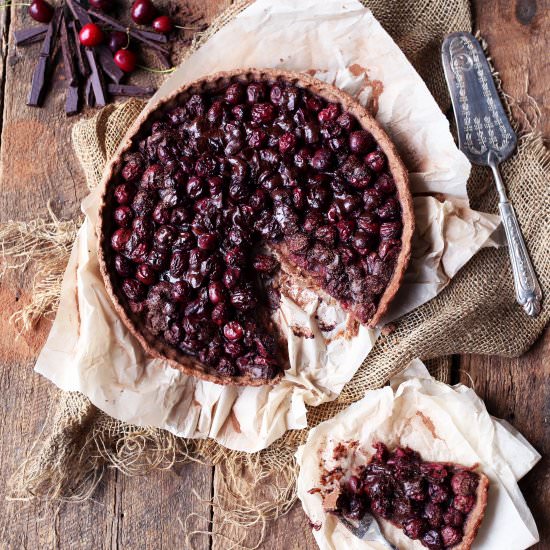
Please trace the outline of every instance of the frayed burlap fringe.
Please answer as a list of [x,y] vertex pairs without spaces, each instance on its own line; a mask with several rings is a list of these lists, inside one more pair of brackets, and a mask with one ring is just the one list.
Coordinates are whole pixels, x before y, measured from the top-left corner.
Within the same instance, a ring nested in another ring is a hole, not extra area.
[[[92,494],[106,468],[114,467],[128,475],[144,475],[153,470],[171,468],[174,464],[191,461],[220,465],[224,487],[210,504],[220,513],[214,536],[225,537],[225,527],[233,525],[255,526],[260,546],[267,520],[286,514],[295,501],[295,449],[307,437],[307,430],[290,431],[261,453],[249,454],[227,450],[211,440],[186,440],[155,428],[138,428],[110,418],[77,393],[61,393],[56,416],[48,425],[48,433],[11,479],[11,497],[30,500],[85,499]],[[490,249],[480,252],[454,279],[447,289],[436,298],[401,319],[393,333],[380,339],[362,366],[337,400],[308,410],[308,424],[313,426],[333,416],[364,395],[366,390],[379,387],[416,357],[427,358],[431,374],[450,383],[450,353],[476,353],[518,355],[526,350],[542,331],[549,318],[549,309],[546,305],[538,319],[527,318],[515,301],[507,251]],[[441,1],[373,0],[366,3],[393,37],[423,77],[443,111],[447,112],[450,104],[439,60],[439,50],[442,39],[448,32],[471,29],[470,9],[467,0]],[[516,155],[503,166],[503,174],[520,220],[545,296],[550,292],[550,261],[546,246],[550,239],[548,175],[550,156],[540,136],[535,133],[538,115],[536,105],[521,106],[508,97],[507,105],[519,119],[516,128],[528,132],[520,138]],[[91,189],[99,183],[104,165],[143,106],[142,102],[133,100],[121,105],[108,107],[91,118],[77,123],[73,130],[73,142]],[[473,208],[485,211],[496,211],[497,201],[489,171],[475,167],[468,185]],[[235,4],[194,41],[190,54],[251,2],[243,1]],[[193,529],[193,515],[182,522],[187,536],[187,546],[192,549],[202,532]],[[226,540],[228,547],[242,547],[242,540]],[[256,493],[261,479],[261,494]],[[69,254],[71,238],[64,257]]]
[[30,330],[41,317],[55,312],[58,304],[62,278],[79,225],[78,221],[62,221],[58,219],[48,203],[49,220],[38,219],[28,222],[9,221],[0,225],[0,248],[1,276],[5,275],[7,269],[24,271],[31,265],[34,272],[32,279],[32,301],[14,314],[11,319],[20,330]]

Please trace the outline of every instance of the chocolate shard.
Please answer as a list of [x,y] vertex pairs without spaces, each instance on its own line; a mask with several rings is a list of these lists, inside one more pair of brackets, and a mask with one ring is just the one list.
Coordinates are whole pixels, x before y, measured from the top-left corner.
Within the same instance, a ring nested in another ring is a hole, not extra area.
[[73,16],[80,24],[82,26],[92,22],[91,18],[84,7],[80,3],[75,0],[66,0],[66,3],[70,10]]
[[48,26],[42,45],[37,65],[33,73],[31,88],[27,102],[27,106],[41,106],[45,95],[47,81],[50,75],[54,57],[53,53],[62,15],[62,8],[56,8],[53,17]]
[[93,91],[95,98],[95,105],[99,107],[104,107],[107,103],[103,78],[97,63],[94,52],[90,48],[85,48],[85,52],[91,71],[90,77]]
[[86,103],[88,107],[94,107],[95,105],[95,100],[93,92],[91,75],[90,74],[87,78],[85,86],[85,90],[84,95]]
[[[84,52],[90,68],[91,84],[95,98],[95,105],[99,107],[104,107],[107,103],[102,73],[99,67],[95,53],[91,48],[84,48]],[[73,15],[80,25],[82,27],[92,21],[89,15],[83,6],[75,0],[66,0],[66,3]]]
[[75,51],[77,64],[79,73],[82,78],[86,78],[90,73],[90,68],[85,54],[82,46],[79,41],[78,30],[74,21],[70,21],[68,24],[68,27],[72,35],[75,46]]
[[100,45],[94,49],[96,49],[98,61],[106,75],[114,82],[118,84],[124,76],[124,72],[118,67],[114,61],[113,56],[111,52],[108,47],[104,45]]
[[[130,27],[126,27],[115,19],[97,10],[91,9],[87,13],[96,19],[108,24],[116,30],[129,33],[131,37],[153,49],[160,51],[166,55],[170,54],[170,50],[160,45],[160,44],[145,36],[144,32]],[[75,0],[68,0],[68,2],[75,3]]]
[[24,29],[16,30],[14,33],[15,46],[25,46],[42,40],[46,32],[47,32],[48,26],[44,25],[39,25],[41,26],[32,27]]
[[148,97],[154,94],[156,90],[154,87],[144,87],[132,85],[108,84],[108,93],[114,96],[139,97]]
[[146,39],[157,42],[163,43],[167,43],[168,41],[166,35],[140,29],[132,29],[137,33],[138,33],[144,37]]
[[67,24],[65,18],[62,18],[60,29],[60,39],[65,73],[69,86],[78,86],[79,80],[77,72],[75,47],[73,41],[73,37],[68,33]]

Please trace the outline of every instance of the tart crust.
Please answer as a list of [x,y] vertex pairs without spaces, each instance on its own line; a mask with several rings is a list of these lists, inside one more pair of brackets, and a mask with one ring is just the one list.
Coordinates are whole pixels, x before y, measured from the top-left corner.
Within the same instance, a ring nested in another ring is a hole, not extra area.
[[[464,524],[464,529],[463,538],[459,544],[451,547],[454,550],[470,550],[485,514],[487,503],[489,484],[489,480],[486,475],[473,469],[470,470],[476,472],[479,476],[479,480],[475,495],[476,499],[473,509],[469,512],[467,520]],[[375,514],[375,516],[385,537],[392,543],[396,543],[395,536],[396,532],[402,533],[401,529],[389,521]],[[341,492],[338,487],[323,496],[323,509],[327,512],[335,512],[337,509],[337,501]],[[411,548],[425,548],[419,542],[409,538]],[[447,464],[455,466],[452,462]]]
[[257,386],[276,383],[282,378],[284,365],[280,372],[272,379],[255,378],[248,374],[240,376],[225,376],[210,369],[191,356],[174,348],[152,334],[127,307],[127,300],[114,283],[113,255],[110,249],[107,236],[114,228],[112,214],[114,208],[113,191],[119,177],[123,155],[136,144],[140,136],[150,130],[151,126],[162,114],[193,94],[214,92],[236,81],[247,83],[258,80],[272,82],[281,79],[308,90],[328,101],[340,104],[342,108],[355,116],[362,127],[371,133],[387,157],[388,166],[396,184],[398,199],[401,207],[402,223],[401,250],[395,264],[393,275],[380,299],[375,313],[368,323],[370,327],[376,326],[387,310],[400,285],[411,255],[411,242],[414,229],[413,203],[409,188],[408,173],[393,143],[372,115],[354,99],[336,87],[302,73],[268,69],[250,69],[216,73],[182,86],[167,97],[146,106],[130,128],[104,171],[101,184],[102,193],[97,230],[99,266],[109,295],[120,318],[150,356],[168,361],[169,365],[186,374],[219,384],[229,384],[243,386]]

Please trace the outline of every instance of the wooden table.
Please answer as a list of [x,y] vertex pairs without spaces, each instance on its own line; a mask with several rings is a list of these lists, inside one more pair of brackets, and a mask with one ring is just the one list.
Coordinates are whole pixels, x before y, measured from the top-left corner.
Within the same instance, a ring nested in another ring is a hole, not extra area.
[[[196,529],[209,530],[219,534],[221,519],[190,492],[194,489],[201,498],[207,499],[221,492],[220,475],[216,468],[192,464],[143,478],[128,478],[110,469],[93,499],[82,503],[64,503],[58,511],[47,509],[44,513],[25,503],[6,503],[3,498],[7,479],[26,454],[43,427],[45,419],[54,402],[55,388],[31,369],[49,328],[48,322],[41,323],[35,332],[18,337],[7,321],[14,309],[29,299],[29,280],[12,276],[0,281],[0,317],[3,329],[0,348],[0,411],[3,419],[0,425],[0,548],[87,548],[185,548],[183,522],[191,511],[206,518],[193,523]],[[33,63],[31,57],[13,47],[13,28],[21,27],[21,8],[0,11],[1,44],[0,83],[1,130],[0,169],[0,221],[11,219],[26,220],[46,215],[47,200],[52,199],[55,212],[62,217],[73,217],[87,191],[70,143],[70,128],[73,122],[62,114],[64,84],[59,80],[44,109],[31,109],[25,106]],[[473,384],[492,414],[511,421],[545,457],[521,482],[522,490],[539,526],[542,541],[536,548],[550,548],[550,430],[548,425],[550,414],[550,337],[547,332],[526,355],[517,359],[502,359],[497,357],[463,356],[456,358],[454,380]],[[549,62],[550,0],[475,0],[476,25],[488,41],[495,65],[500,72],[505,89],[533,122],[533,100],[542,111],[537,128],[550,138],[550,67]],[[315,547],[306,518],[299,504],[283,519],[268,526],[266,539],[261,549],[307,549]],[[192,0],[185,4],[210,20],[230,4],[231,0]],[[203,535],[194,539],[196,549],[230,548],[224,537]],[[254,547],[257,531],[245,536],[244,544]],[[235,540],[243,534],[224,528],[224,534]]]

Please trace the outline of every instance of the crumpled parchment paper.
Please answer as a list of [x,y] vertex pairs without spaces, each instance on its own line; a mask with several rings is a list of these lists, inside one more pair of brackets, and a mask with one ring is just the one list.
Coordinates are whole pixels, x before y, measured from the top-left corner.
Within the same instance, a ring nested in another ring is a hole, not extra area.
[[[354,536],[331,514],[324,513],[320,494],[310,494],[308,490],[319,486],[321,465],[330,470],[338,464],[346,468],[364,463],[364,451],[370,456],[373,442],[382,441],[391,447],[408,446],[419,452],[425,461],[448,461],[470,466],[477,464],[490,480],[486,513],[472,548],[476,550],[522,550],[538,542],[537,527],[516,482],[541,459],[537,451],[516,431],[507,422],[491,417],[488,413],[483,402],[472,389],[462,385],[451,387],[432,378],[420,360],[414,360],[406,371],[391,381],[390,386],[370,391],[360,400],[333,418],[322,423],[309,432],[307,442],[296,452],[300,470],[297,483],[298,495],[311,522],[321,528],[312,531],[320,550],[361,550],[384,548],[379,544],[360,540]],[[418,541],[413,541],[396,528],[391,528],[391,541],[401,549],[424,549]],[[339,442],[359,441],[359,449],[345,460],[334,460],[333,451]]]
[[[109,415],[132,424],[162,427],[182,437],[213,438],[228,448],[252,452],[267,447],[287,430],[306,427],[306,405],[317,405],[335,398],[372,348],[380,331],[360,327],[350,339],[343,335],[351,319],[337,306],[318,301],[317,295],[289,285],[276,318],[287,339],[292,366],[278,385],[255,388],[224,387],[183,375],[161,361],[148,358],[119,319],[107,295],[98,268],[95,228],[100,191],[96,189],[82,204],[86,217],[75,244],[63,283],[60,306],[49,337],[34,368],[64,390],[78,390]],[[405,281],[385,321],[392,320],[434,297],[481,247],[495,245],[493,235],[499,223],[498,217],[470,210],[465,187],[471,166],[454,143],[446,120],[419,75],[369,11],[356,1],[258,0],[213,36],[168,79],[152,101],[201,76],[225,69],[256,67],[274,67],[309,72],[346,90],[376,111],[377,118],[397,144],[410,170],[417,228],[414,239],[413,256]],[[323,334],[315,315],[335,327]],[[314,338],[295,336],[303,330]]]

